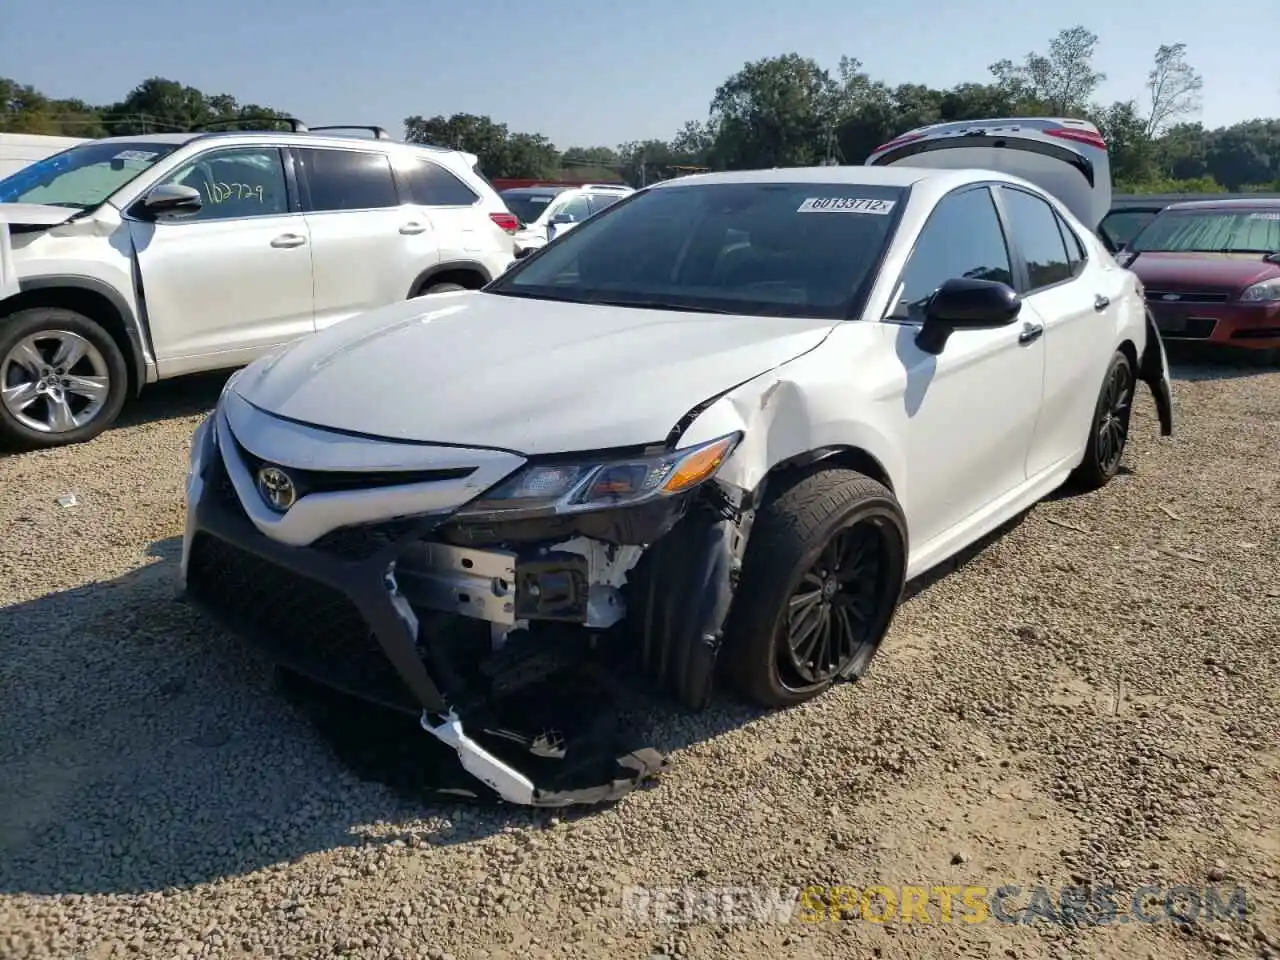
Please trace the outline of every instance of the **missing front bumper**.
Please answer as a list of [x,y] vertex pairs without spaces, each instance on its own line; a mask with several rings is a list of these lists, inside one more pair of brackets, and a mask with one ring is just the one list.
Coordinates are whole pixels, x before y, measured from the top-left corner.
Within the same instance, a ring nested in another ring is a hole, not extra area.
[[[524,705],[570,697],[586,705],[587,695],[569,694],[558,673],[586,657],[600,635],[625,646],[634,631],[622,621],[621,584],[643,550],[637,546],[597,544],[579,537],[549,545],[530,543],[516,551],[445,544],[437,539],[439,518],[372,526],[299,549],[262,536],[238,507],[234,491],[219,476],[215,457],[192,504],[184,568],[188,599],[284,668],[344,693],[419,717],[421,726],[457,754],[460,765],[508,803],[551,807],[609,802],[645,784],[664,768],[665,759],[651,748],[639,748],[608,725],[565,740],[570,746],[558,755],[546,748],[541,719]],[[697,612],[684,601],[663,613],[661,667],[669,672],[682,657],[672,655],[674,612]],[[521,644],[507,642],[507,635],[521,630],[532,615],[549,631]],[[484,652],[481,665],[494,671],[458,669],[458,649]],[[665,578],[645,574],[633,588],[636,592],[669,589],[670,569]],[[674,536],[663,552],[668,557],[685,539]],[[583,688],[602,687],[600,680],[588,680]],[[610,696],[595,711],[610,709]]]

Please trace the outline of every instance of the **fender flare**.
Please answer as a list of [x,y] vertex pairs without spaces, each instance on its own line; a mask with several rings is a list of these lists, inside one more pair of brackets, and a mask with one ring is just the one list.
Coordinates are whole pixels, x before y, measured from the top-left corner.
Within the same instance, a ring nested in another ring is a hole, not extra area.
[[136,394],[147,382],[147,372],[149,360],[149,336],[135,312],[118,290],[107,283],[94,277],[69,274],[19,278],[19,292],[66,288],[73,288],[88,291],[101,296],[109,302],[121,318],[129,346],[127,359],[136,378]]
[[1153,395],[1161,428],[1161,435],[1167,437],[1172,435],[1174,430],[1174,419],[1171,388],[1166,375],[1167,367],[1167,360],[1162,338],[1149,310],[1145,314],[1146,337],[1144,349],[1139,362],[1137,378],[1147,383]]
[[447,260],[434,265],[421,272],[415,279],[408,290],[408,298],[412,298],[434,277],[444,273],[455,271],[469,271],[479,274],[483,279],[485,285],[493,281],[493,277],[489,270],[479,261],[471,260]]

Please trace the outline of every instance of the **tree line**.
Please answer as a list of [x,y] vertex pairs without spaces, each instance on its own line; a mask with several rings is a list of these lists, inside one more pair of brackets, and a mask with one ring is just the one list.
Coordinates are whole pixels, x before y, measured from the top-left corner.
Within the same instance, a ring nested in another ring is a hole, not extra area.
[[[622,180],[636,185],[694,170],[861,163],[876,146],[923,124],[1001,116],[1069,116],[1093,121],[1108,141],[1117,192],[1154,193],[1280,190],[1280,118],[1261,118],[1211,129],[1196,121],[1204,79],[1190,63],[1184,43],[1160,44],[1155,51],[1145,87],[1127,99],[1103,104],[1094,97],[1106,76],[1093,65],[1099,37],[1081,25],[1061,30],[1043,50],[990,64],[987,78],[941,90],[918,84],[889,85],[870,76],[856,59],[844,56],[833,70],[795,52],[748,62],[713,91],[706,119],[688,121],[672,138],[560,149],[542,134],[515,131],[491,117],[462,113],[406,117],[403,133],[405,140],[456,147],[476,154],[489,177]],[[0,78],[0,131],[94,137],[189,129],[193,124],[224,120],[230,129],[260,127],[259,117],[284,118],[287,112],[215,95],[163,78],[148,78],[119,102],[106,106],[46,97],[31,86]]]

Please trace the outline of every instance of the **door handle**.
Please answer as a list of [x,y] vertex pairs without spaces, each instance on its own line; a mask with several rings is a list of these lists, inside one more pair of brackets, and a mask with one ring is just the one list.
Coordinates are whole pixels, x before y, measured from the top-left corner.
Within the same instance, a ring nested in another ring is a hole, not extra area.
[[306,238],[297,234],[288,233],[279,236],[271,241],[271,246],[275,248],[295,248],[306,244]]
[[1095,310],[1100,312],[1108,308],[1110,304],[1110,299],[1107,297],[1099,294],[1095,296],[1094,305]]
[[428,229],[425,225],[415,222],[410,222],[399,228],[399,233],[406,235],[417,235],[423,233]]
[[1025,323],[1018,337],[1019,344],[1024,345],[1032,343],[1041,337],[1044,332],[1044,327],[1039,324]]

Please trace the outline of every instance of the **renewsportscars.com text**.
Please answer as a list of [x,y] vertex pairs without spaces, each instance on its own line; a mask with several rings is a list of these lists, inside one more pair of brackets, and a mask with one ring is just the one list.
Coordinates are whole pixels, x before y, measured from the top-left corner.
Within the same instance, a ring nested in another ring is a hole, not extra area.
[[992,922],[1011,924],[1107,925],[1117,923],[1190,923],[1246,919],[1250,912],[1248,896],[1242,887],[1142,886],[1128,892],[1105,886],[1088,887],[916,885],[884,886],[813,885],[805,887],[626,887],[622,892],[622,913],[627,922],[655,924],[709,923],[730,925],[846,922],[947,924],[976,924]]

